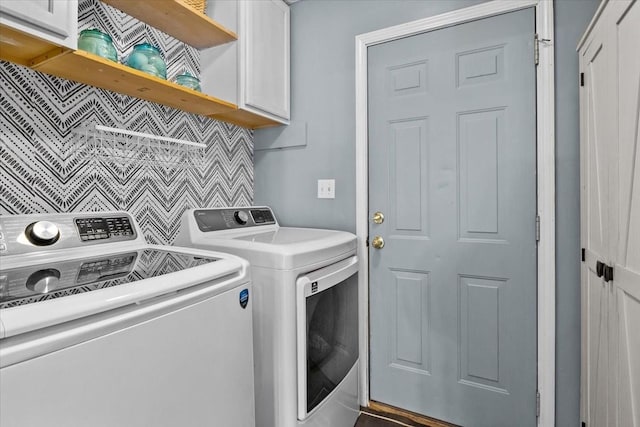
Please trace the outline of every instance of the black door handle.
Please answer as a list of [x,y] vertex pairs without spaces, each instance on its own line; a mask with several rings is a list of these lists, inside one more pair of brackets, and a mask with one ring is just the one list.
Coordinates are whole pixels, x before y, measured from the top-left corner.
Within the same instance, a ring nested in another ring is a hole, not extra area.
[[609,266],[605,266],[604,271],[604,278],[605,282],[608,282],[613,281],[613,267]]
[[600,261],[597,261],[596,266],[596,271],[597,277],[601,278],[604,274],[605,264]]

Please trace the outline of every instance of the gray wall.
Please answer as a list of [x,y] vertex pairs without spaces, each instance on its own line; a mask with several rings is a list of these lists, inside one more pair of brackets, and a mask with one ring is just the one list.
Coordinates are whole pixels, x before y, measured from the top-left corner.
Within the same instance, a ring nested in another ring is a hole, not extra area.
[[[366,0],[305,0],[292,6],[291,32],[292,122],[298,126],[307,123],[307,146],[254,152],[255,176],[254,199],[256,204],[267,204],[273,207],[283,225],[325,227],[355,232],[355,35],[479,3],[475,0],[428,1]],[[578,39],[598,6],[599,0],[556,0],[556,30],[557,234],[557,396],[556,413],[558,426],[579,426],[580,313],[579,282],[579,144],[577,68],[577,56],[575,49]],[[336,178],[336,200],[316,199],[316,181],[323,178]],[[284,132],[277,144],[300,143],[299,132]],[[257,130],[255,135],[256,143],[272,136]]]
[[[306,147],[254,152],[255,173],[254,201],[272,206],[282,223],[287,225],[323,227],[355,231],[355,35],[483,2],[479,0],[417,1],[403,0],[304,0],[293,5],[291,9],[291,64],[292,122],[297,125],[307,123],[307,143]],[[336,178],[336,200],[317,198],[317,179]],[[262,136],[258,130],[255,135],[257,147]],[[282,138],[294,138],[299,132],[293,132]]]

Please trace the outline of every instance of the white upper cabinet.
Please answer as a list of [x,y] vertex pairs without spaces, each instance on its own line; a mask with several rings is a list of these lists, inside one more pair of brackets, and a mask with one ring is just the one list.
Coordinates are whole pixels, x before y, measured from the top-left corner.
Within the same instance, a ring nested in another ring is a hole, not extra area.
[[240,36],[239,40],[241,56],[240,65],[240,98],[244,108],[250,108],[286,119],[290,118],[289,73],[289,43],[290,11],[288,6],[281,0],[240,1]]
[[238,33],[238,42],[203,50],[201,60],[202,72],[201,76],[203,92],[234,103],[242,110],[287,125],[290,117],[290,66],[289,51],[290,9],[282,0],[246,0],[238,1],[218,0],[209,3],[208,12],[210,17]]
[[77,28],[78,4],[77,0],[0,0],[0,23],[3,27],[7,27],[47,41],[56,45],[77,49]]

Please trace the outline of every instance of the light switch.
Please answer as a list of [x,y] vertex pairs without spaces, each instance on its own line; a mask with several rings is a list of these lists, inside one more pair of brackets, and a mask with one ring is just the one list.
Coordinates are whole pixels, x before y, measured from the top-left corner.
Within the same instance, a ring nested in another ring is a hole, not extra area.
[[318,179],[318,193],[317,198],[335,199],[335,179]]

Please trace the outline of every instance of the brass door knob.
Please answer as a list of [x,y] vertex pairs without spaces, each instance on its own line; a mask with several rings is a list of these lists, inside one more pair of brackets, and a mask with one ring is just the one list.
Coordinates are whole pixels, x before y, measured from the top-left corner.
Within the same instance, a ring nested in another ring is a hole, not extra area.
[[372,221],[376,224],[382,224],[384,221],[384,214],[381,212],[378,211],[373,214],[373,216]]
[[375,236],[372,241],[372,246],[376,249],[380,249],[384,247],[384,239],[380,236]]

